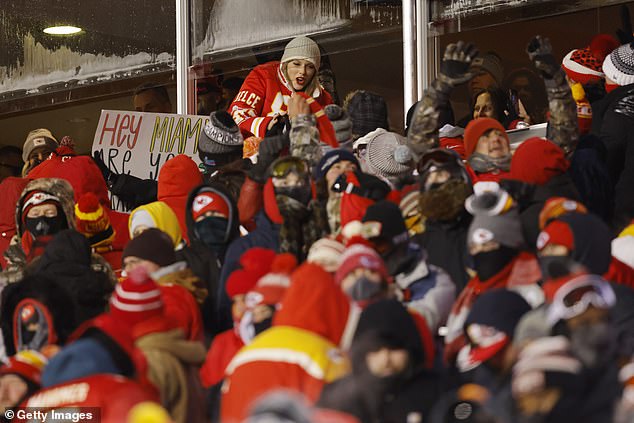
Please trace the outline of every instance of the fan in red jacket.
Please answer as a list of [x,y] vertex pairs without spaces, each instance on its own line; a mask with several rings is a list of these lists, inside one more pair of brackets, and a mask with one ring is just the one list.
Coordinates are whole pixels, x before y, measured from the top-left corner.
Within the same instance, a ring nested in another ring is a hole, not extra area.
[[[119,423],[127,421],[128,412],[137,404],[148,401],[156,403],[159,399],[156,393],[127,378],[118,375],[108,374],[99,374],[77,379],[39,391],[22,404],[23,407],[34,407],[50,409],[71,408],[74,413],[98,413],[90,417],[86,417],[80,421],[90,421],[94,418],[97,421],[104,423]],[[27,421],[19,419],[15,421]]]
[[322,106],[332,103],[332,97],[320,86],[317,76],[320,64],[320,58],[321,54],[318,46],[314,41],[306,37],[296,37],[286,45],[281,62],[273,61],[255,67],[249,74],[229,108],[229,112],[242,131],[244,138],[254,135],[258,137],[264,137],[267,130],[275,124],[279,116],[286,114],[289,110],[289,102],[292,95],[297,92],[302,92],[310,96]]
[[318,398],[324,385],[343,376],[348,369],[348,363],[339,353],[338,346],[347,327],[350,305],[348,300],[329,274],[318,265],[304,264],[291,276],[291,284],[274,319],[272,328],[258,335],[249,346],[245,347],[236,355],[227,368],[221,404],[221,421],[229,423],[243,421],[255,400],[271,390],[280,389],[292,390],[304,395],[309,403],[314,403]]

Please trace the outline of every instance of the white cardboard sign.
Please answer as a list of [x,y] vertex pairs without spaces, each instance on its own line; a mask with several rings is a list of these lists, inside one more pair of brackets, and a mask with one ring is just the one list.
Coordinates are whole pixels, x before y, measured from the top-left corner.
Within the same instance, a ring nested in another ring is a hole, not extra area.
[[[200,160],[198,156],[198,142],[205,125],[209,120],[209,116],[147,113],[128,111],[102,110],[92,146],[92,153],[98,153],[111,171],[119,174],[123,173],[132,175],[142,179],[150,179],[157,180],[160,169],[166,161],[179,154],[185,154],[190,157],[201,167]],[[113,208],[120,209],[119,202],[113,198]]]
[[169,159],[179,154],[186,154],[200,165],[200,160],[198,156],[198,142],[202,131],[205,125],[209,120],[209,116],[148,113],[126,111],[102,110],[92,146],[92,152],[98,152],[103,155],[103,160],[112,172],[130,174],[143,179],[157,179],[161,166]]

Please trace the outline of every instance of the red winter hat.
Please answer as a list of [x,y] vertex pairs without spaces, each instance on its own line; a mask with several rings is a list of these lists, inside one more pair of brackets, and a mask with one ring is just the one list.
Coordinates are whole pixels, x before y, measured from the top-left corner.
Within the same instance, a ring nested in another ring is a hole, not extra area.
[[216,212],[227,218],[230,216],[230,208],[222,196],[221,196],[216,193],[207,191],[201,193],[194,198],[192,205],[192,216],[195,221],[201,216],[210,211]]
[[605,57],[620,45],[618,41],[613,36],[606,34],[599,34],[593,38],[589,46],[582,49],[571,50],[562,61],[562,66],[567,75],[571,80],[583,84],[587,84],[591,82],[597,82],[605,77],[602,67]]
[[160,290],[156,282],[149,278],[146,271],[142,268],[135,268],[130,274],[128,278],[124,280],[116,286],[115,291],[110,300],[110,314],[123,325],[133,327],[138,324],[151,318],[162,315],[164,307]]
[[290,286],[290,276],[297,266],[297,261],[294,255],[290,253],[283,253],[277,255],[271,264],[270,271],[259,279],[255,287],[248,293],[246,298],[247,306],[251,308],[259,304],[274,305],[280,303],[286,291]]
[[359,244],[354,244],[347,248],[343,255],[341,264],[335,275],[335,282],[340,285],[344,278],[353,271],[359,268],[365,268],[379,273],[385,280],[389,280],[389,275],[387,269],[383,260],[375,250],[365,245]]
[[469,158],[473,153],[476,148],[479,138],[490,130],[496,129],[502,132],[508,143],[509,141],[508,136],[505,129],[500,122],[494,119],[486,117],[471,120],[465,129],[464,136],[465,157]]
[[74,207],[75,213],[77,230],[89,239],[92,247],[111,243],[115,236],[114,231],[110,223],[108,213],[100,203],[96,195],[91,192],[83,193]]
[[257,247],[248,250],[241,256],[239,262],[242,268],[231,273],[227,281],[225,289],[229,297],[232,298],[237,295],[245,294],[256,286],[257,281],[269,271],[271,264],[276,254],[273,250]]
[[524,141],[517,149],[513,155],[511,162],[511,177],[526,183],[541,185],[545,184],[553,177],[567,171],[570,165],[562,149],[554,143],[543,138],[533,137]]
[[539,235],[537,241],[537,248],[539,252],[548,245],[553,244],[565,246],[569,250],[574,250],[574,236],[569,225],[562,221],[558,220],[554,220],[545,227],[543,231]]
[[48,358],[39,352],[34,350],[23,350],[10,357],[7,364],[3,365],[0,369],[0,375],[15,374],[35,384],[40,385],[41,383],[41,372],[48,362]]

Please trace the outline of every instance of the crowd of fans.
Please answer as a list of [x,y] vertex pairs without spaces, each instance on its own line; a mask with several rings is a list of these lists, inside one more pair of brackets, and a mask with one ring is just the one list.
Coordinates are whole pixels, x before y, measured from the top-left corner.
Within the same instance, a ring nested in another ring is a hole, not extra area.
[[[498,57],[463,41],[446,47],[436,79],[409,112],[406,134],[390,131],[386,101],[372,91],[352,91],[339,106],[322,83],[320,46],[306,36],[290,40],[280,61],[257,65],[222,109],[212,113],[198,143],[201,168],[185,154],[168,160],[155,181],[112,172],[98,156],[77,155],[68,136],[59,141],[47,128],[30,131],[21,151],[1,150],[0,216],[1,284],[0,320],[4,364],[0,369],[0,407],[100,407],[102,422],[477,422],[481,423],[544,422],[626,423],[634,419],[634,138],[634,42],[603,34],[557,61],[548,39],[535,36],[525,49],[535,68],[517,72],[514,81],[534,81],[523,92],[506,88]],[[473,113],[456,123],[449,99],[455,87],[468,83]],[[531,137],[511,146],[508,132],[548,118],[547,137]],[[170,100],[146,87],[135,93],[135,108],[153,112]],[[130,214],[111,209],[110,195],[117,195],[131,210]],[[539,108],[540,87],[548,109]]]

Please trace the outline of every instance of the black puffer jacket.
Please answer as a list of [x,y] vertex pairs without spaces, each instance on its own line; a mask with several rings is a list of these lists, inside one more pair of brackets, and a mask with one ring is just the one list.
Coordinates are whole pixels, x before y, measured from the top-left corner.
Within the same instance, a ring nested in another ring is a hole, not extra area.
[[[368,306],[362,313],[355,333],[351,351],[353,366],[352,374],[324,387],[318,406],[339,411],[353,415],[360,421],[370,423],[405,423],[413,420],[417,414],[419,418],[427,416],[439,395],[438,376],[424,368],[425,354],[420,334],[412,317],[402,304],[395,300],[383,300]],[[409,354],[409,363],[405,370],[397,376],[382,378],[372,375],[366,364],[366,355],[385,346],[395,349],[406,349]]]
[[578,201],[580,201],[580,197],[578,191],[568,173],[564,173],[553,177],[543,185],[539,186],[535,186],[534,190],[526,203],[520,205],[520,217],[524,239],[530,251],[536,251],[536,243],[540,232],[539,223],[539,216],[547,200],[553,197],[563,197]]
[[[189,246],[177,252],[179,259],[186,260],[193,272],[205,282],[208,290],[208,296],[201,309],[205,326],[206,334],[212,335],[220,331],[218,309],[219,297],[222,293],[219,288],[220,268],[224,260],[224,254],[230,242],[239,237],[239,220],[237,206],[229,191],[224,185],[213,183],[206,183],[194,188],[189,194],[186,205],[186,223],[188,232]],[[226,199],[229,206],[230,215],[225,240],[225,248],[217,255],[204,244],[197,233],[192,215],[192,207],[195,197],[204,192],[212,192]]]
[[66,290],[73,300],[77,307],[77,320],[79,324],[97,316],[105,311],[116,280],[109,265],[99,255],[92,255],[90,246],[86,237],[74,230],[66,230],[59,233],[50,241],[41,257],[35,260],[24,270],[27,275],[45,275],[53,279]]
[[450,222],[430,221],[425,222],[425,232],[416,236],[414,240],[426,250],[427,254],[427,262],[443,269],[450,275],[456,286],[456,295],[458,295],[466,285],[470,279],[467,269],[472,268],[471,259],[467,246],[467,234],[472,218],[465,210],[459,219]]
[[596,102],[592,105],[593,111],[593,121],[592,132],[599,136],[607,151],[606,162],[615,191],[613,226],[617,231],[626,225],[634,216],[634,196],[631,189],[634,185],[634,84],[617,88],[601,100]]

